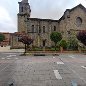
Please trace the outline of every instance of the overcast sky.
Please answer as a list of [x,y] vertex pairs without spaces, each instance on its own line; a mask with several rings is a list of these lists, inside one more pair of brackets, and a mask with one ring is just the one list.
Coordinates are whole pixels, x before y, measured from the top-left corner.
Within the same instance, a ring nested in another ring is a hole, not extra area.
[[[70,9],[77,5],[81,3],[83,5],[86,7],[86,0],[29,0],[29,1],[31,8],[31,17],[40,18],[59,19],[63,14],[66,9]],[[0,3],[0,32],[16,32],[17,30],[17,20],[18,6],[18,2],[22,0],[1,0]]]

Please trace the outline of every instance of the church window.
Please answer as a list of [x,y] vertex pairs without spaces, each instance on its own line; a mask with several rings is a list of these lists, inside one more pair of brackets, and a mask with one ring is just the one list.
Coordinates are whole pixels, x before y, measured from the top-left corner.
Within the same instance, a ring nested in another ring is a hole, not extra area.
[[82,19],[79,17],[77,17],[76,20],[76,24],[78,27],[81,26],[82,22]]
[[72,34],[70,33],[72,32],[68,31],[67,30],[68,34]]
[[32,25],[32,33],[34,33],[34,25]]
[[43,26],[43,33],[45,33],[45,26]]
[[19,42],[22,37],[20,36],[18,36],[18,40]]
[[67,15],[67,18],[70,18],[70,15]]
[[23,7],[21,7],[21,12],[23,12]]
[[46,44],[46,40],[43,40],[43,46],[44,48]]
[[54,31],[56,31],[56,26],[54,26]]
[[39,33],[41,33],[41,28],[39,26]]

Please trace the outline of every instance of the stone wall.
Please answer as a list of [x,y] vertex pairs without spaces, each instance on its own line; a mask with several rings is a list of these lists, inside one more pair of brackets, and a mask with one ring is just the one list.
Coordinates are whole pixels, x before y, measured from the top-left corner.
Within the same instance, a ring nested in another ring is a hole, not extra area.
[[[59,31],[58,26],[58,22],[56,21],[57,22],[53,21],[50,21],[52,20],[48,21],[38,19],[34,20],[36,19],[29,19],[27,23],[29,23],[27,25],[29,26],[27,28],[29,29],[27,30],[29,35],[33,40],[34,38],[34,42],[33,45],[36,46],[41,47],[39,46],[43,47],[43,40],[46,40],[46,42],[45,46],[49,47],[53,44],[52,43],[50,39],[50,36],[51,32],[55,31],[54,30],[54,27],[56,27],[56,31]],[[34,32],[32,32],[32,25],[34,25]],[[43,27],[45,27],[45,32],[43,32]],[[40,29],[40,33],[39,31]]]
[[[74,33],[74,30],[77,35],[77,32],[81,30],[85,30],[86,28],[86,14],[85,10],[81,9],[83,8],[77,7],[77,8],[69,12],[69,16],[67,19],[66,15],[67,16],[66,12],[64,15],[64,19],[61,20],[59,24],[60,32],[64,33],[63,34],[63,38],[67,40],[69,36],[70,35],[74,35],[70,33],[72,33],[72,30]],[[78,21],[77,18],[80,18],[82,22],[80,23],[79,19]],[[69,30],[70,32],[68,35]],[[77,23],[78,23],[78,24],[77,25]]]
[[[68,40],[71,36],[75,38],[78,31],[83,30],[85,30],[86,28],[86,10],[85,6],[84,8],[81,4],[71,9],[67,9],[64,13],[64,15],[58,20],[45,19],[33,18],[28,17],[28,14],[18,14],[18,32],[24,32],[28,34],[33,40],[34,38],[34,41],[32,45],[35,46],[39,47],[43,47],[43,41],[45,41],[45,45],[46,47],[50,47],[50,46],[54,45],[52,41],[51,43],[50,36],[51,32],[53,32],[54,31],[54,27],[55,25],[56,29],[55,31],[60,32],[61,32],[61,33],[63,37],[63,39]],[[18,42],[17,39],[16,40],[14,36],[13,41],[14,42],[13,46],[16,45],[20,46],[16,43]],[[43,27],[45,27],[45,32],[43,32]],[[34,27],[34,32],[32,28]]]
[[0,33],[3,34],[5,36],[5,40],[3,40],[0,44],[0,46],[9,46],[10,44],[10,33],[6,32],[8,33],[2,32]]

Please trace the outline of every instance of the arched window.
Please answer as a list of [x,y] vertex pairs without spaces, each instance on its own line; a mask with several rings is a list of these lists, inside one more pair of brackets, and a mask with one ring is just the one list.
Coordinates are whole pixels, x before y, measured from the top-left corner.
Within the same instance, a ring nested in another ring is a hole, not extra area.
[[32,25],[32,33],[34,33],[34,25]]
[[54,26],[54,31],[56,31],[56,26]]
[[72,34],[70,33],[72,32],[68,31],[67,30],[68,34]]
[[45,33],[45,26],[43,26],[43,33]]
[[41,29],[39,25],[39,31],[37,32],[41,33]]
[[76,20],[76,24],[78,27],[81,26],[82,22],[82,19],[79,17],[77,17]]
[[23,7],[21,7],[21,12],[23,12]]

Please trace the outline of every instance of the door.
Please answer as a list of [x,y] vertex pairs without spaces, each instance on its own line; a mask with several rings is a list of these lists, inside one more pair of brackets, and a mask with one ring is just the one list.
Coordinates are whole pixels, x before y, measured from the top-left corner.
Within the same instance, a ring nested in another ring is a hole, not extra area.
[[43,46],[44,48],[46,44],[46,40],[43,40]]

